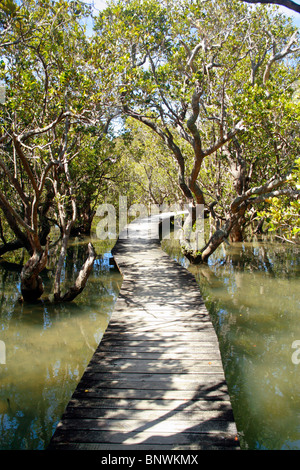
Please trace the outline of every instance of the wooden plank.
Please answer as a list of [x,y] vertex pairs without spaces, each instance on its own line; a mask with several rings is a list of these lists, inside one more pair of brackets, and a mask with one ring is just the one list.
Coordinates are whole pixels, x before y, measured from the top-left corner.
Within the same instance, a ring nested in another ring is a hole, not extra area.
[[[125,423],[127,419],[138,421],[152,422],[156,420],[161,420],[166,418],[167,411],[163,409],[137,410],[120,409],[88,408],[84,407],[76,408],[69,407],[67,413],[67,419],[95,419],[95,418],[123,420]],[[233,417],[231,408],[227,409],[217,408],[219,409],[214,409],[193,411],[185,410],[181,411],[171,410],[170,415],[172,421],[187,422],[192,423],[193,421],[197,422],[205,420],[216,419],[225,421],[232,420]]]
[[[113,374],[109,374],[109,378],[104,378],[100,375],[95,376],[91,375],[90,377],[86,376],[86,381],[82,381],[77,390],[84,390],[86,394],[87,392],[96,391],[99,389],[123,389],[121,390],[127,389],[131,390],[134,386],[134,390],[158,390],[162,391],[167,390],[190,391],[199,392],[199,380],[204,380],[202,376],[196,375],[194,376],[193,380],[172,379],[172,381],[168,380],[164,380],[164,378],[160,376],[149,380],[143,378],[134,380],[128,377],[127,373],[123,378],[118,372],[117,378],[113,378]],[[205,379],[206,383],[212,386],[216,384],[217,377],[213,374],[209,375],[206,374]]]
[[222,366],[211,361],[206,361],[206,363],[195,363],[194,361],[186,360],[186,364],[184,366],[181,361],[168,360],[164,361],[157,361],[133,359],[120,359],[105,363],[94,361],[89,365],[87,370],[91,370],[95,373],[114,371],[125,371],[128,373],[140,373],[142,374],[146,372],[154,374],[166,374],[176,370],[176,374],[188,374],[205,373],[212,374],[221,373],[223,377],[223,371]]
[[179,413],[179,411],[188,409],[191,413],[197,413],[197,411],[218,410],[218,409],[227,410],[231,409],[231,404],[229,399],[222,399],[219,397],[210,400],[202,399],[187,402],[186,400],[181,399],[177,400],[171,399],[124,399],[118,399],[87,397],[85,396],[78,399],[72,397],[67,407],[66,412],[75,408],[80,408],[87,409],[91,408],[98,411],[100,409],[105,411],[108,410],[130,410],[130,413],[135,410],[152,410],[150,411],[160,410],[164,412],[176,409]]
[[[124,449],[133,449],[138,450],[138,446],[148,444],[151,449],[153,445],[157,449],[167,445],[169,449],[184,448],[190,448],[191,444],[195,449],[206,450],[221,450],[238,446],[235,433],[231,434],[219,431],[214,433],[204,432],[200,435],[196,431],[195,433],[181,432],[177,433],[169,432],[160,433],[156,434],[150,431],[146,431],[137,433],[133,432],[127,433],[109,431],[81,430],[83,429],[75,430],[70,429],[68,432],[68,438],[67,443],[87,443],[106,444],[106,450],[117,449],[121,448],[115,444],[121,444]],[[66,430],[61,430],[57,428],[56,440],[61,443],[60,449],[66,443],[65,436]],[[86,448],[83,444],[80,449],[84,450]],[[57,445],[57,450],[60,448]],[[98,450],[101,447],[97,446]]]
[[[218,340],[194,276],[162,252],[158,241],[147,238],[145,219],[139,219],[128,226],[128,230],[135,236],[124,241],[120,237],[114,250],[115,260],[123,276],[122,287],[109,325],[78,385],[52,438],[49,449],[89,449],[110,450],[133,449],[239,449],[237,433],[220,354]],[[154,217],[151,222],[155,228],[161,219]]]
[[88,442],[80,443],[77,442],[73,443],[57,442],[56,446],[56,450],[63,450],[76,451],[80,450],[89,451],[97,451],[101,452],[106,451],[110,451],[114,456],[118,455],[124,451],[135,451],[142,452],[146,454],[152,453],[158,451],[160,452],[169,451],[175,452],[180,451],[196,452],[204,450],[237,450],[237,445],[233,446],[231,442],[223,441],[219,440],[219,442],[216,440],[213,445],[211,437],[207,443],[204,439],[200,443],[184,445],[182,444],[174,444],[174,443],[167,445],[161,443],[157,445],[153,444],[142,444],[138,442],[133,445],[107,443],[92,443]]
[[208,332],[207,336],[205,333],[201,334],[201,333],[185,337],[181,336],[180,341],[170,335],[162,336],[160,339],[153,331],[153,334],[141,335],[143,334],[133,334],[129,336],[121,335],[120,334],[107,332],[103,338],[102,341],[103,346],[105,346],[107,342],[112,343],[128,345],[128,341],[131,344],[140,345],[143,343],[148,346],[160,346],[168,347],[172,345],[179,345],[183,343],[193,345],[192,348],[196,345],[200,346],[200,343],[208,343],[214,344],[215,348],[218,348],[218,344],[215,340],[214,336]]
[[143,348],[149,351],[154,350],[159,350],[164,351],[169,350],[174,351],[178,350],[183,352],[183,350],[188,353],[189,352],[195,351],[195,353],[200,350],[202,351],[204,350],[208,352],[211,351],[219,351],[218,349],[216,350],[216,341],[199,341],[193,342],[193,349],[187,348],[186,342],[180,341],[165,341],[167,340],[159,341],[143,342],[137,341],[133,339],[120,339],[115,341],[109,340],[108,335],[103,338],[99,347],[95,353],[96,355],[98,352],[108,351],[112,348],[117,348],[124,349],[122,348],[134,349]]
[[[167,388],[163,385],[169,385],[169,389],[172,389],[172,386],[181,384],[198,383],[198,389],[200,389],[199,383],[205,383],[206,386],[214,383],[216,387],[221,388],[224,383],[226,388],[227,386],[223,380],[223,374],[212,371],[211,373],[204,372],[200,373],[174,374],[168,372],[164,374],[150,373],[148,370],[147,373],[131,372],[126,372],[118,370],[116,371],[102,372],[98,373],[93,371],[85,373],[77,387],[79,388],[84,386],[90,382],[91,386],[94,382],[103,383],[101,382],[122,381],[126,381],[133,384],[130,388],[138,388],[139,384],[150,383],[154,383],[156,382],[161,384],[163,388]],[[148,388],[152,388],[150,384]]]
[[93,356],[93,360],[98,360],[99,362],[107,358],[107,353],[109,350],[109,358],[112,360],[117,360],[120,356],[124,359],[132,359],[136,358],[148,360],[150,359],[155,361],[173,359],[180,357],[181,361],[185,359],[194,361],[207,359],[207,361],[221,358],[217,351],[213,350],[204,352],[200,350],[199,352],[193,353],[185,351],[181,352],[177,351],[173,351],[169,352],[164,350],[158,351],[156,347],[153,351],[148,351],[143,348],[136,349],[136,348],[117,347],[98,352]]
[[207,385],[195,390],[178,390],[180,389],[172,390],[170,387],[166,390],[162,389],[157,390],[153,389],[144,389],[136,387],[120,388],[113,387],[109,388],[102,387],[98,389],[97,387],[91,387],[87,388],[87,383],[85,386],[86,388],[82,388],[77,387],[73,395],[74,398],[110,398],[119,399],[150,400],[179,400],[183,399],[189,401],[204,399],[208,400],[217,398],[219,400],[224,399],[229,401],[229,397],[226,384],[218,386],[214,383],[210,386],[209,381]]
[[[138,331],[136,332],[132,331],[132,336],[126,332],[118,332],[114,331],[112,332],[108,332],[105,336],[105,340],[121,341],[132,340],[133,338],[133,333],[135,333],[134,336],[135,341],[145,342],[146,341],[166,341],[168,340],[172,342],[176,341],[178,337],[171,332],[164,332],[148,331],[144,333]],[[215,341],[215,335],[214,331],[210,327],[206,331],[202,331],[186,333],[180,333],[179,337],[181,342],[189,341],[198,343],[202,341],[209,341],[207,340]]]
[[66,417],[59,427],[60,431],[69,430],[107,431],[115,431],[123,433],[137,433],[142,431],[151,430],[151,433],[181,433],[213,433],[226,432],[235,433],[235,425],[227,419],[221,419],[217,417],[203,416],[195,422],[188,419],[176,420],[171,417],[164,416],[163,418],[147,419],[147,417],[138,420],[128,416],[122,419],[83,418]]

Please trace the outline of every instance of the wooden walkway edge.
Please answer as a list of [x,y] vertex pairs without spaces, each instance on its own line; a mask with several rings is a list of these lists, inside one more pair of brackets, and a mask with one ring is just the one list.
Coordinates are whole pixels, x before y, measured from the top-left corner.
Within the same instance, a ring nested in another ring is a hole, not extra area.
[[156,229],[161,220],[162,215],[146,219],[138,219],[128,226],[129,238],[123,239],[119,238],[113,251],[114,258],[123,276],[123,283],[108,328],[81,379],[50,442],[48,450],[212,450],[239,450],[237,432],[220,355],[218,340],[195,279],[191,274],[161,250],[159,239],[149,237],[148,228]]

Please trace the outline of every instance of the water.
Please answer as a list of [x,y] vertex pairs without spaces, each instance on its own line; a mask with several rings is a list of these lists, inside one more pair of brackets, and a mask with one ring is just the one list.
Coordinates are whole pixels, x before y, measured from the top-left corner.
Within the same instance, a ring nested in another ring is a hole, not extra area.
[[[18,267],[11,264],[8,269],[0,265],[0,340],[5,347],[5,364],[0,364],[0,450],[41,450],[46,447],[65,408],[98,344],[108,324],[121,284],[121,275],[109,265],[109,252],[105,253],[96,242],[95,247],[98,254],[93,271],[83,292],[73,303],[55,305],[48,303],[40,303],[30,306],[19,302],[20,292]],[[65,266],[65,276],[71,280],[81,264],[87,241],[74,243],[69,249],[68,260]],[[50,270],[44,276],[46,291],[52,283],[54,273]]]
[[[300,249],[294,246],[259,242],[223,247],[210,259],[209,266],[189,266],[198,282],[218,335],[224,368],[242,449],[300,449],[300,362],[300,351],[292,347],[295,341],[300,341],[299,311],[300,301],[299,279],[300,275]],[[11,449],[45,449],[64,410],[106,328],[121,285],[121,275],[109,266],[109,251],[96,246],[96,251],[104,255],[98,257],[92,274],[84,291],[73,304],[51,305],[47,303],[30,306],[19,303],[19,270],[15,264],[6,269],[0,265],[0,339],[5,345],[5,364],[1,364],[1,349],[0,354],[0,450]],[[71,246],[65,269],[66,278],[71,279],[82,262],[81,251],[87,245],[85,241]],[[185,264],[176,244],[171,241],[162,243],[167,252],[181,263]],[[46,290],[52,282],[53,274],[51,268],[45,275]]]
[[[210,260],[209,266],[191,266],[187,267],[196,277],[218,335],[226,379],[228,384],[235,419],[239,433],[242,448],[253,450],[300,450],[300,363],[298,364],[300,357],[300,247],[275,243],[251,243],[236,244],[229,247],[222,246]],[[185,263],[172,242],[164,242],[165,249],[180,262]]]

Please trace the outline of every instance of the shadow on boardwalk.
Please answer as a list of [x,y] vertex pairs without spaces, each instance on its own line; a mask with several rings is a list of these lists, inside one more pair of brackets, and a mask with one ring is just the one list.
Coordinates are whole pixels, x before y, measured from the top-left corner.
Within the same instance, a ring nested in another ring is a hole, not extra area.
[[218,341],[194,276],[160,250],[159,242],[127,240],[118,242],[114,255],[123,276],[122,288],[107,330],[70,401],[48,449],[154,450],[199,449],[239,449],[239,444],[219,350]]
[[[217,365],[212,365],[216,356],[208,341],[200,345],[196,342],[191,342],[188,349],[180,333],[176,342],[168,336],[144,332],[133,335],[121,325],[122,333],[117,325],[112,325],[100,344],[78,386],[68,406],[52,442],[52,448],[113,450],[132,449],[237,449],[238,445],[232,411],[225,380]],[[138,324],[128,328],[138,329]]]

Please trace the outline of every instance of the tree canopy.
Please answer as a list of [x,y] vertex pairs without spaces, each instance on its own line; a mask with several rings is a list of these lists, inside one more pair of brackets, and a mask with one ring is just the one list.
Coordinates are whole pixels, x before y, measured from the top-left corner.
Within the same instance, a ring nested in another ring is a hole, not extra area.
[[271,13],[264,6],[251,9],[240,2],[158,2],[112,1],[96,20],[96,44],[103,49],[107,47],[114,60],[110,75],[116,78],[116,103],[125,114],[142,123],[156,134],[171,152],[178,167],[178,182],[184,197],[193,203],[207,205],[218,229],[196,258],[206,259],[222,240],[230,235],[239,241],[242,236],[241,231],[245,224],[245,214],[254,204],[269,198],[275,190],[277,195],[289,193],[291,197],[298,197],[298,189],[285,187],[298,151],[298,106],[292,99],[298,76],[299,39],[298,32],[282,14],[275,11]]
[[[5,99],[0,104],[0,164],[1,254],[23,247],[28,251],[29,258],[21,273],[23,297],[39,298],[43,291],[39,274],[47,263],[50,230],[54,225],[59,227],[62,239],[54,285],[54,296],[57,301],[74,299],[83,288],[93,263],[94,254],[92,245],[77,283],[69,292],[61,294],[60,279],[69,237],[79,233],[89,233],[97,205],[102,202],[116,203],[116,194],[128,195],[132,203],[171,203],[179,200],[193,207],[202,203],[211,224],[210,233],[202,247],[193,251],[186,236],[182,241],[183,252],[193,262],[205,262],[224,240],[238,241],[244,239],[248,227],[254,228],[264,220],[272,230],[280,229],[283,238],[297,241],[299,232],[299,33],[290,20],[275,7],[262,5],[252,6],[238,0],[230,1],[114,0],[95,16],[93,34],[86,33],[84,20],[91,17],[91,7],[80,1],[25,0],[21,2],[2,0],[0,14],[0,42],[1,50],[0,79],[5,88]],[[116,132],[115,117],[123,121],[121,132]]]

